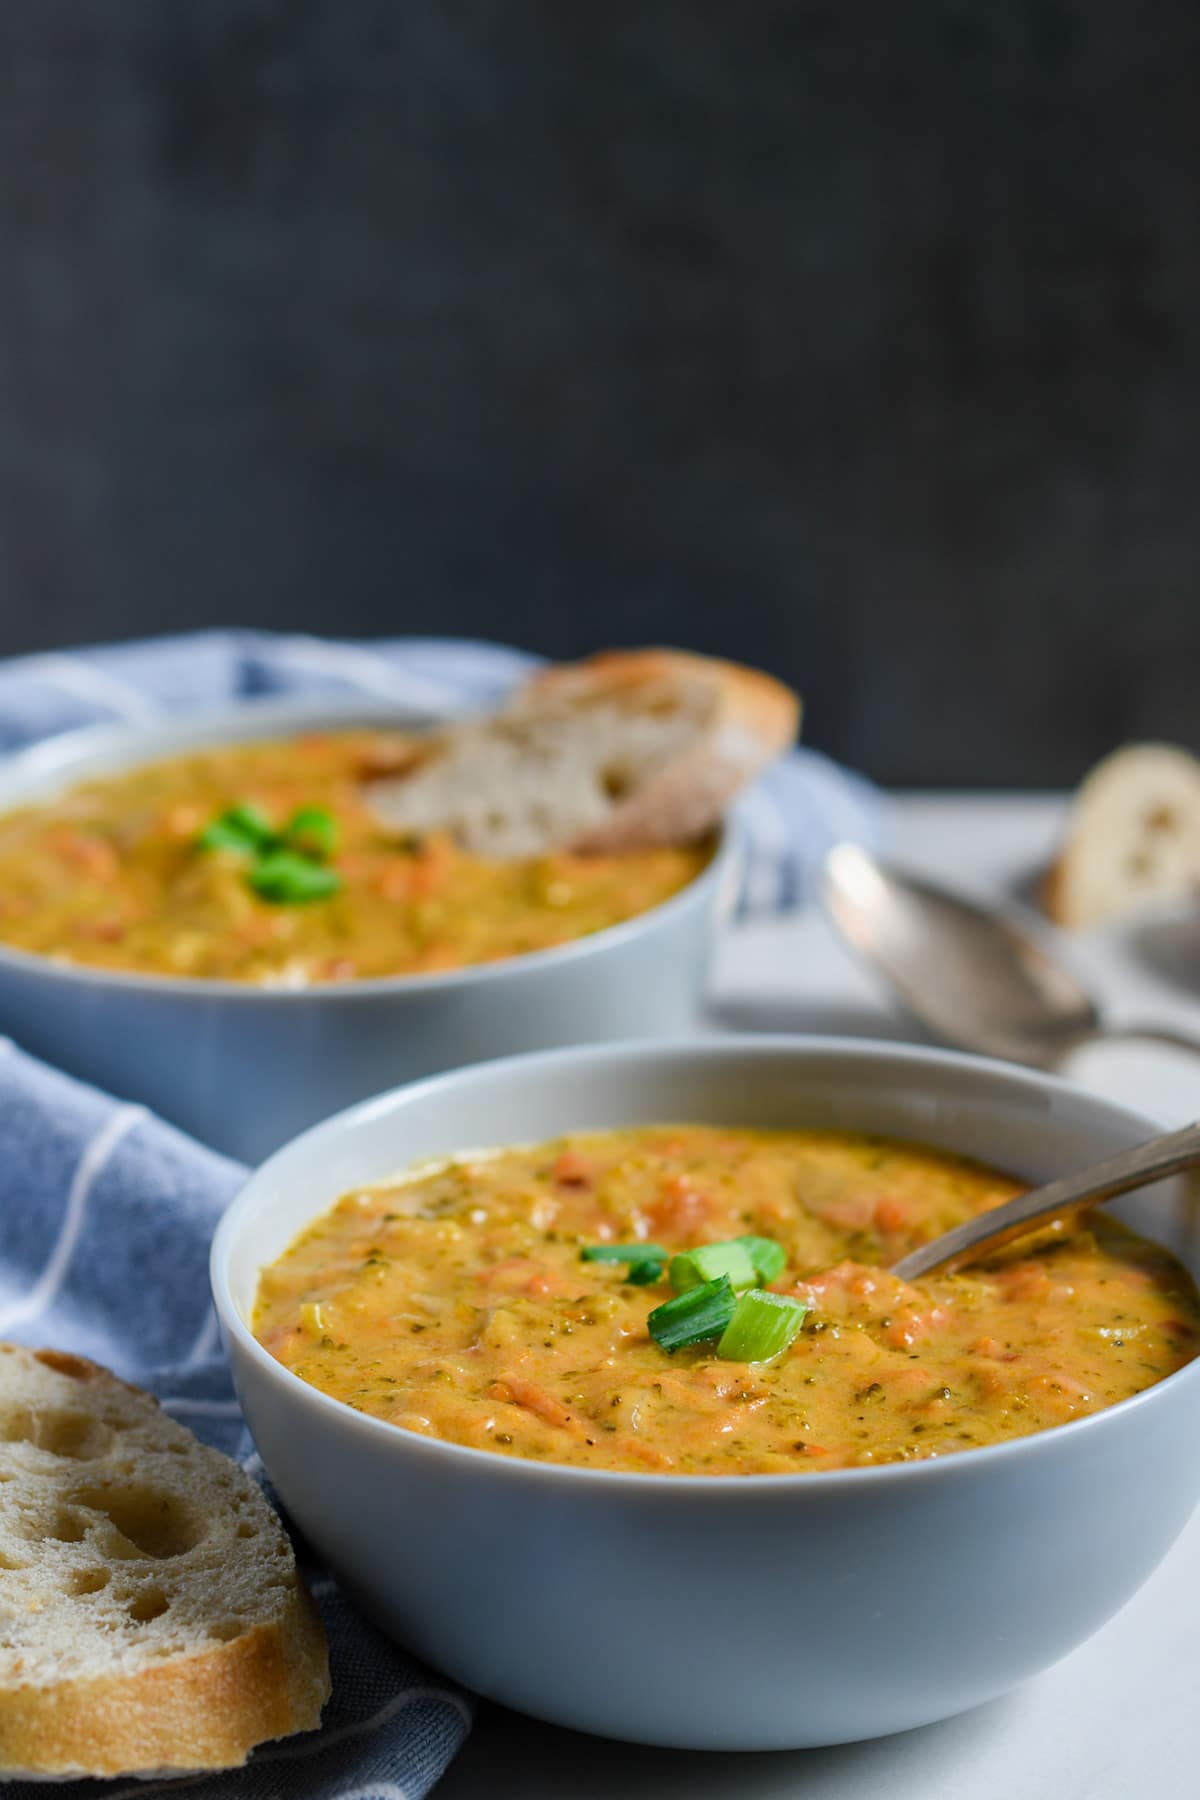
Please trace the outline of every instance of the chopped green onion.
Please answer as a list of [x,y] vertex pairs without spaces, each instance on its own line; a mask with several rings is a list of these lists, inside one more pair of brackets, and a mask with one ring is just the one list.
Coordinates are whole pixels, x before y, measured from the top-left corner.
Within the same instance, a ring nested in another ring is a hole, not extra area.
[[638,1263],[648,1261],[663,1263],[667,1260],[668,1252],[658,1245],[641,1242],[629,1244],[603,1244],[586,1246],[581,1251],[581,1259],[587,1261]]
[[765,1362],[777,1356],[790,1345],[800,1331],[808,1309],[806,1305],[788,1297],[754,1289],[743,1294],[737,1299],[735,1311],[717,1346],[717,1354],[724,1359],[749,1363]]
[[277,832],[265,814],[251,803],[239,803],[225,810],[205,828],[196,841],[203,850],[231,850],[251,858],[245,877],[247,884],[264,899],[285,904],[302,903],[326,898],[342,886],[342,877],[322,864],[337,846],[337,823],[327,810],[314,807],[298,809],[282,833]]
[[783,1246],[774,1239],[746,1234],[736,1241],[745,1247],[756,1270],[760,1283],[765,1286],[778,1279],[786,1264],[787,1256]]
[[250,854],[256,854],[270,847],[275,841],[274,829],[265,814],[257,807],[247,802],[229,807],[210,823],[201,833],[197,841],[200,847],[206,850],[228,849]]
[[581,1259],[587,1261],[622,1262],[630,1265],[626,1280],[635,1285],[645,1285],[658,1281],[662,1276],[668,1253],[658,1245],[643,1243],[620,1245],[599,1245],[587,1246],[581,1250]]
[[721,1275],[718,1279],[690,1289],[659,1306],[649,1314],[647,1324],[651,1336],[667,1352],[719,1336],[732,1321],[737,1303],[728,1275]]
[[246,879],[255,892],[268,901],[286,904],[306,903],[327,898],[343,886],[341,878],[334,870],[316,863],[295,851],[277,850],[263,855],[248,872]]
[[751,1256],[740,1240],[706,1244],[671,1258],[669,1271],[670,1281],[678,1294],[726,1275],[735,1291],[757,1286],[759,1277]]
[[306,807],[298,810],[291,818],[281,834],[283,841],[287,846],[322,860],[333,854],[338,843],[338,826],[334,817],[326,808]]

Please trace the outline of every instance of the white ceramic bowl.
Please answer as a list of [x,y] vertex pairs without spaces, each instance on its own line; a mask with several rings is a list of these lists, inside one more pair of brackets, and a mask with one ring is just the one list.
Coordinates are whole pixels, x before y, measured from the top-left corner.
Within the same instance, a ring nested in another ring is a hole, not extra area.
[[[392,1175],[415,1157],[588,1129],[677,1119],[764,1126],[829,1126],[896,1135],[974,1156],[1032,1179],[1049,1178],[1147,1137],[1153,1123],[1043,1074],[950,1053],[800,1038],[619,1046],[505,1060],[412,1085],[318,1126],[260,1168],[225,1217],[213,1246],[213,1287],[243,1404],[265,1465],[291,1513],[366,1611],[401,1642],[480,1693],[558,1724],[652,1744],[736,1750],[820,1745],[889,1733],[946,1716],[997,1695],[1073,1649],[1131,1597],[1182,1529],[1200,1490],[1200,1360],[1123,1404],[1053,1431],[937,1461],[803,1475],[704,1477],[612,1473],[515,1460],[410,1434],[326,1397],[284,1369],[247,1329],[259,1271],[346,1188]],[[1178,1184],[1146,1191],[1117,1210],[1200,1269],[1200,1232]]]
[[[684,1030],[699,1011],[714,923],[732,899],[737,851],[728,832],[713,860],[695,880],[667,902],[620,925],[547,951],[445,973],[329,983],[294,992],[220,980],[171,978],[68,966],[0,944],[0,1029],[58,1066],[150,1107],[216,1148],[253,1163],[320,1117],[400,1081],[445,1068],[516,1051]],[[47,799],[74,783],[204,746],[351,725],[421,726],[431,721],[351,700],[256,702],[163,724],[98,728],[67,734],[0,763],[0,811]]]

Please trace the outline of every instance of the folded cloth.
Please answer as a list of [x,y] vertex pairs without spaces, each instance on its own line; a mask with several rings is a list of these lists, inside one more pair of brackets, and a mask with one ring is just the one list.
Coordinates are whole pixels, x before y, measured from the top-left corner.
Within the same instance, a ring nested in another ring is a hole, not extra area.
[[[0,1339],[66,1348],[93,1358],[154,1392],[171,1415],[261,1478],[261,1469],[239,1412],[210,1300],[207,1267],[210,1238],[218,1217],[245,1177],[245,1168],[208,1150],[138,1107],[119,1103],[59,1073],[0,1039]],[[473,1710],[470,1698],[427,1671],[365,1622],[342,1597],[334,1581],[299,1548],[301,1563],[325,1623],[331,1650],[333,1689],[321,1730],[261,1748],[241,1771],[198,1778],[98,1786],[89,1780],[55,1785],[55,1796],[141,1800],[161,1792],[194,1791],[217,1800],[276,1800],[288,1794],[315,1800],[417,1800],[432,1788],[467,1735]],[[18,1782],[4,1787],[11,1800],[45,1800],[46,1786]]]
[[[540,660],[514,649],[467,640],[407,639],[346,642],[302,636],[227,630],[23,657],[0,664],[0,750],[12,750],[68,728],[105,722],[144,722],[192,708],[211,708],[270,696],[343,694],[379,698],[409,709],[447,716],[493,705]],[[738,806],[747,864],[739,909],[741,916],[778,912],[804,902],[810,890],[812,865],[839,838],[874,844],[881,834],[882,803],[871,785],[815,752],[802,747],[775,764]]]
[[[0,1338],[64,1348],[92,1357],[156,1393],[166,1409],[208,1441],[263,1475],[239,1413],[209,1297],[207,1259],[212,1229],[246,1171],[148,1114],[69,1079],[0,1039]],[[16,659],[0,666],[0,749],[12,750],[64,729],[114,720],[144,721],[183,710],[293,693],[371,695],[411,709],[447,715],[495,703],[536,661],[518,652],[487,644],[426,640],[357,644],[229,631]],[[328,1572],[305,1565],[330,1638],[335,1689],[321,1731],[261,1749],[242,1772],[103,1789],[84,1781],[55,1788],[64,1799],[102,1792],[107,1800],[194,1789],[218,1800],[266,1800],[301,1792],[309,1800],[417,1800],[433,1787],[470,1729],[471,1700],[383,1639],[345,1603]],[[872,788],[815,753],[800,750],[780,762],[741,803],[748,858],[743,911],[775,912],[802,899],[809,861],[837,838],[877,839],[881,806]],[[45,1788],[18,1783],[7,1790],[16,1800],[41,1800]]]

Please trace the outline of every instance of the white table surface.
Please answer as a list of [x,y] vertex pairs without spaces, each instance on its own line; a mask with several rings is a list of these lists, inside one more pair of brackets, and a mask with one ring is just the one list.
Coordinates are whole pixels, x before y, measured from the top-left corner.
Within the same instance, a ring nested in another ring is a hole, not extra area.
[[[865,1744],[815,1751],[728,1756],[651,1750],[573,1734],[483,1703],[472,1738],[437,1789],[437,1800],[643,1800],[718,1800],[735,1793],[749,1800],[939,1800],[1125,1800],[1152,1792],[1172,1800],[1200,1792],[1200,1640],[1195,1621],[1200,1592],[1200,1512],[1156,1573],[1120,1615],[1073,1655],[1015,1693],[945,1723]],[[721,948],[713,985],[719,1026],[920,1038],[873,980],[851,962],[816,915],[731,930]],[[895,801],[891,849],[901,861],[986,895],[1021,900],[1054,840],[1063,805],[1051,797],[908,795]],[[1067,956],[1119,1020],[1154,1019],[1200,1030],[1200,928],[1166,915],[1147,925],[1069,942]],[[1124,1046],[1081,1051],[1070,1074],[1171,1123],[1200,1114],[1200,1061],[1167,1050]]]

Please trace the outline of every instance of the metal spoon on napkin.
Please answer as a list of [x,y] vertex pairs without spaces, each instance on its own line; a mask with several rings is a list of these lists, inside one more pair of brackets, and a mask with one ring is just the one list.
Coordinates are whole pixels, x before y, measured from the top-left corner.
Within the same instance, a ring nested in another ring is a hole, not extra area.
[[1043,1224],[1200,1164],[1200,1123],[1195,1123],[1152,1139],[1078,1173],[1057,1179],[977,1216],[943,1234],[896,1262],[890,1272],[907,1281],[934,1271],[967,1263]]
[[944,1039],[960,1047],[1050,1070],[1080,1045],[1101,1040],[1149,1040],[1200,1053],[1200,1040],[1176,1030],[1150,1025],[1107,1025],[1091,995],[1028,934],[1005,918],[883,863],[855,844],[840,843],[827,853],[820,872],[817,891],[826,914],[850,947],[886,976],[914,1015]]

